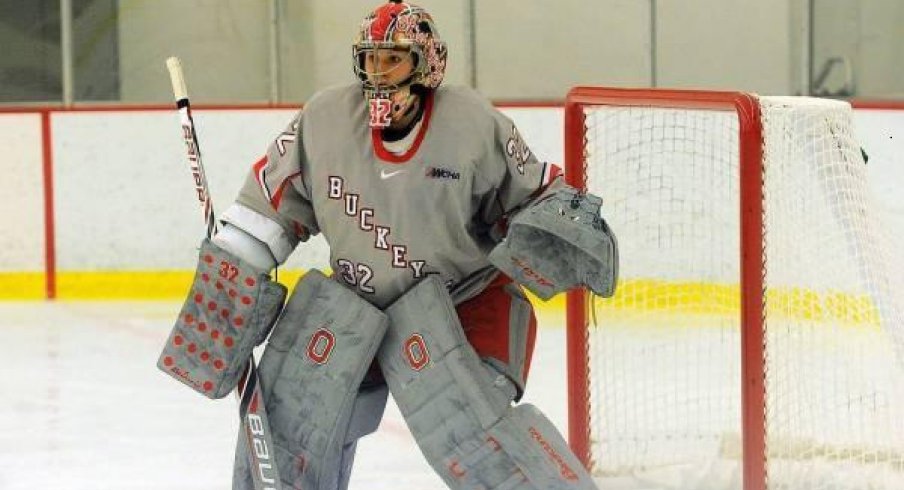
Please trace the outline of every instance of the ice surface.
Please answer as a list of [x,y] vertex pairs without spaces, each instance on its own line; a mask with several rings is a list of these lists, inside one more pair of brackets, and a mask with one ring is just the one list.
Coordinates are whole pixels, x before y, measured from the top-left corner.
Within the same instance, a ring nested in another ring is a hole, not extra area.
[[[234,442],[238,427],[237,402],[233,396],[211,402],[158,371],[154,364],[180,305],[176,302],[0,302],[0,343],[5,354],[2,376],[3,401],[0,405],[0,490],[155,490],[164,489],[222,490],[230,487]],[[350,489],[437,490],[446,488],[423,459],[397,408],[391,401],[378,431],[360,442]],[[541,326],[525,400],[540,407],[563,432],[566,428],[565,373],[565,335],[561,320],[541,318]]]

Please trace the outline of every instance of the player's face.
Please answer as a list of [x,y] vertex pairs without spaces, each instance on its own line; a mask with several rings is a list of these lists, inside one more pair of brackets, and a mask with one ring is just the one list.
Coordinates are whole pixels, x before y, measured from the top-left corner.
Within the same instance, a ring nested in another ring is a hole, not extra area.
[[403,49],[375,49],[364,53],[364,68],[370,81],[378,86],[393,86],[402,83],[410,77],[414,69],[414,62],[413,57],[410,51]]

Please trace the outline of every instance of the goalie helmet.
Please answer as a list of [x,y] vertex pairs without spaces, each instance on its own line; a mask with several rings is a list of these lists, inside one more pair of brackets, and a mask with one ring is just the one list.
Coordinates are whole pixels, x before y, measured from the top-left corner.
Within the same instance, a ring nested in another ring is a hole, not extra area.
[[[392,115],[403,113],[413,102],[415,94],[426,89],[435,89],[441,84],[444,74],[447,52],[446,45],[440,38],[432,18],[428,12],[421,7],[396,0],[391,0],[366,16],[361,25],[353,48],[354,68],[369,106],[371,127],[388,127]],[[410,54],[412,70],[404,79],[387,82],[392,69],[381,72],[373,71],[373,64],[368,68],[368,56],[372,59],[381,49]]]

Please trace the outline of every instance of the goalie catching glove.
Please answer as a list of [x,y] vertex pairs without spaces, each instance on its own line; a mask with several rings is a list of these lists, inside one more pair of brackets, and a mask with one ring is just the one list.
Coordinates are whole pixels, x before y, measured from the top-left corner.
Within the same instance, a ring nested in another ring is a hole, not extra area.
[[579,285],[584,285],[595,293],[605,297],[613,296],[618,273],[618,255],[616,238],[600,214],[602,199],[594,195],[582,193],[567,186],[541,199],[517,214],[510,223],[505,239],[492,250],[488,258],[497,268],[545,301],[558,293]]
[[282,308],[287,291],[285,286],[270,280],[268,275],[243,261],[208,240],[203,240],[197,270],[188,296],[158,361],[158,368],[210,398],[221,398],[235,388],[252,353],[253,348],[265,340]]

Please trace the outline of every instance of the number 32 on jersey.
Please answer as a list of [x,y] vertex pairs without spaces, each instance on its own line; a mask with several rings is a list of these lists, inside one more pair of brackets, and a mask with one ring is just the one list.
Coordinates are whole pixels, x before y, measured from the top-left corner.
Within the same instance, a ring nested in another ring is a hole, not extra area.
[[369,284],[373,276],[373,270],[367,264],[361,263],[356,264],[349,260],[340,258],[336,261],[339,268],[337,272],[346,283],[357,288],[365,293],[374,293],[374,288]]

